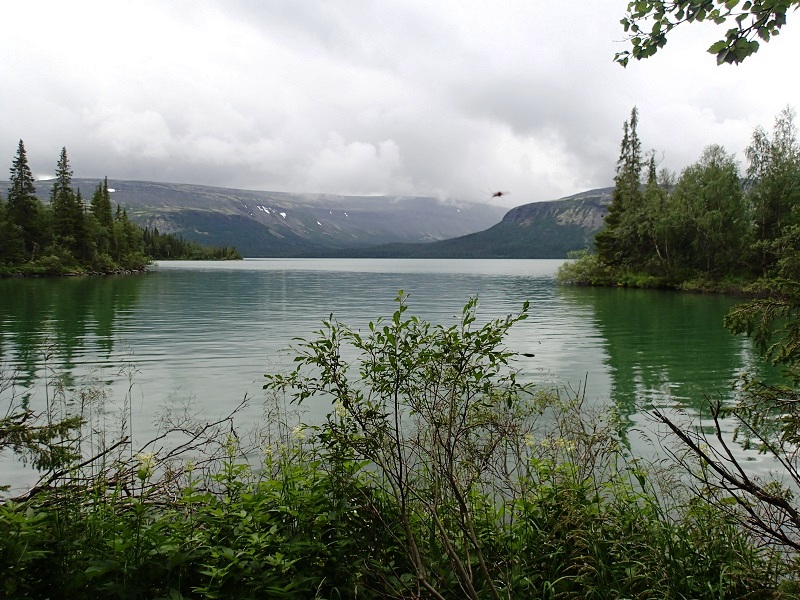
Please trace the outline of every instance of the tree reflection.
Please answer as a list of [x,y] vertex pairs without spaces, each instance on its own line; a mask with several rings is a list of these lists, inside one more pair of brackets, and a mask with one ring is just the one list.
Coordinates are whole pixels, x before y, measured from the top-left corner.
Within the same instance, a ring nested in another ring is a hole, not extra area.
[[606,355],[603,360],[611,380],[610,395],[623,417],[628,418],[649,406],[678,406],[699,411],[709,396],[733,399],[733,383],[744,370],[755,372],[768,379],[775,378],[778,373],[754,357],[749,340],[734,336],[722,326],[722,320],[728,309],[739,301],[735,298],[652,290],[560,287],[560,293],[565,301],[589,310],[594,314],[593,324],[599,332]]
[[107,359],[113,351],[117,331],[116,322],[120,315],[125,315],[136,302],[142,282],[142,276],[106,276],[102,277],[74,277],[54,279],[0,279],[0,362],[17,371],[19,384],[32,385],[51,361],[58,364],[59,371],[68,378],[82,355],[95,354]]

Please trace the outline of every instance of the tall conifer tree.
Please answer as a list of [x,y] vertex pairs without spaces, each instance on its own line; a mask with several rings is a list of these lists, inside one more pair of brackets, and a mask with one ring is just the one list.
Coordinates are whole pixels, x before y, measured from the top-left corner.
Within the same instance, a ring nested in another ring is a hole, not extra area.
[[91,211],[100,225],[110,230],[113,226],[113,214],[107,176],[102,184],[98,184],[91,201]]
[[43,233],[42,229],[40,204],[35,195],[34,179],[28,161],[23,141],[19,140],[18,149],[11,168],[7,210],[9,222],[17,227],[21,236],[23,251],[27,257],[33,257],[42,242]]
[[56,176],[52,190],[51,199],[51,206],[53,213],[54,232],[58,240],[76,256],[83,254],[81,250],[84,240],[85,232],[82,200],[77,196],[72,188],[72,171],[69,164],[66,148],[63,146],[56,168]]
[[643,200],[641,186],[641,175],[643,167],[641,144],[637,131],[638,123],[638,111],[635,106],[631,112],[630,120],[623,124],[623,138],[621,144],[615,179],[615,187],[612,197],[612,201],[605,219],[605,228],[596,236],[595,244],[598,255],[604,263],[613,266],[622,266],[629,264],[639,256],[642,247],[639,223],[643,210]]

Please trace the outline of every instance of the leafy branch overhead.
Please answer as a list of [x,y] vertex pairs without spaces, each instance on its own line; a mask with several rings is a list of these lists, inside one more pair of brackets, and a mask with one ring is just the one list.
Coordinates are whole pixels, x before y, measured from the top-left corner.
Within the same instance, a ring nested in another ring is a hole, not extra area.
[[723,37],[708,48],[708,52],[716,55],[717,63],[738,64],[759,50],[760,41],[769,42],[771,38],[779,34],[781,29],[786,23],[786,16],[789,9],[797,10],[800,0],[698,0],[679,0],[672,2],[653,0],[636,0],[628,3],[626,15],[621,21],[632,48],[615,54],[615,61],[626,67],[630,58],[643,59],[653,55],[666,44],[668,34],[677,26],[683,23],[710,21],[716,24],[729,26]]

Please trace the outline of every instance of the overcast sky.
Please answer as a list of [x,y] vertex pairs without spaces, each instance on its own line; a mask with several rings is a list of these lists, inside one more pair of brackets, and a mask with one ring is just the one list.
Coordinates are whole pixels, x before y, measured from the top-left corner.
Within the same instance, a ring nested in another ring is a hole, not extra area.
[[61,147],[66,146],[75,176],[178,182],[275,191],[438,196],[460,200],[488,200],[491,191],[509,191],[505,206],[558,198],[612,183],[623,124],[635,104],[640,110],[640,133],[645,149],[656,149],[663,166],[678,171],[697,159],[705,146],[718,142],[743,161],[745,148],[757,124],[770,129],[777,113],[786,105],[800,107],[800,14],[790,14],[785,31],[739,67],[719,66],[705,50],[723,31],[707,24],[679,27],[656,57],[621,68],[613,62],[613,54],[626,48],[620,23],[627,0],[496,0],[490,3],[467,0],[136,0],[29,0],[0,6],[0,177],[6,180],[20,138],[24,140],[32,170],[37,177],[52,175]]

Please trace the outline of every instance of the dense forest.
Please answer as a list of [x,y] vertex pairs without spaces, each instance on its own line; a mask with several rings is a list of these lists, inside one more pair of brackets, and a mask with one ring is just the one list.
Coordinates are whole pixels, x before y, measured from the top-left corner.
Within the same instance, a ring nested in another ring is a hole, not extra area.
[[107,273],[142,269],[153,259],[238,259],[242,257],[231,247],[207,248],[176,236],[140,227],[130,221],[124,207],[112,207],[107,177],[95,190],[89,202],[85,201],[80,189],[74,190],[71,184],[72,176],[66,149],[62,148],[56,167],[55,178],[49,203],[43,203],[36,195],[34,180],[23,143],[21,139],[10,172],[10,183],[7,200],[0,197],[0,276],[17,274],[38,275],[53,275],[94,272]]
[[756,128],[745,154],[748,165],[743,177],[735,157],[719,145],[708,146],[697,162],[683,170],[679,176],[665,170],[657,171],[656,152],[645,154],[637,132],[638,114],[635,107],[625,125],[615,179],[615,188],[604,228],[595,238],[594,253],[584,251],[577,262],[567,265],[560,274],[562,281],[585,284],[756,292],[778,280],[797,280],[800,276],[800,155],[794,111],[787,106],[776,118],[772,134],[760,127]]

